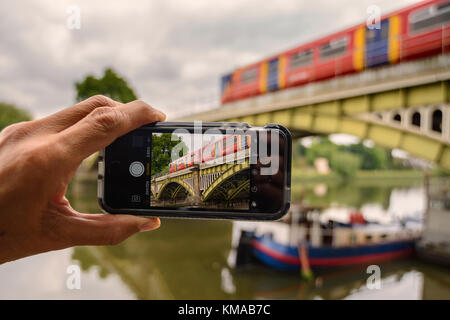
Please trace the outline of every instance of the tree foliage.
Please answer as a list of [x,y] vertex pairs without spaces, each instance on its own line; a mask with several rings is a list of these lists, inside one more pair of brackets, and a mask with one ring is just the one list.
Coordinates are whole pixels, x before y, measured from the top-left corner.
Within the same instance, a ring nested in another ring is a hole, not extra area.
[[317,139],[308,147],[297,148],[297,153],[300,157],[305,156],[310,166],[313,165],[315,159],[320,157],[325,158],[329,161],[330,167],[339,174],[345,177],[349,177],[358,170],[375,170],[397,168],[391,154],[391,150],[376,146],[367,146],[362,142],[354,144],[344,145],[338,145],[334,143],[327,137],[321,137]]
[[333,153],[330,159],[330,165],[332,169],[342,177],[347,178],[354,176],[361,165],[361,160],[358,156],[353,154],[349,152],[341,151]]
[[126,103],[137,99],[137,97],[133,90],[123,78],[110,68],[109,68],[104,71],[103,77],[99,78],[89,75],[82,81],[75,83],[77,93],[76,100],[80,101],[84,100],[94,95],[101,94],[109,97],[114,100]]
[[178,157],[180,157],[187,153],[188,149],[185,143],[181,139],[180,137],[175,134],[167,133],[163,133],[159,136],[155,135],[152,136],[151,175],[163,172],[168,170],[169,163],[172,161],[171,157],[173,148],[177,147],[178,151]]
[[318,140],[313,142],[306,152],[306,156],[309,164],[313,166],[315,158],[325,158],[329,160],[330,161],[332,155],[338,151],[338,146],[331,141],[328,137],[320,137]]
[[388,165],[388,151],[385,149],[377,146],[369,147],[366,146],[362,143],[358,143],[345,146],[340,146],[340,149],[344,151],[349,152],[360,157],[361,161],[361,170],[369,170],[386,169]]
[[2,130],[7,126],[14,123],[24,121],[28,121],[32,119],[31,115],[26,111],[11,104],[4,103],[0,102],[0,130]]

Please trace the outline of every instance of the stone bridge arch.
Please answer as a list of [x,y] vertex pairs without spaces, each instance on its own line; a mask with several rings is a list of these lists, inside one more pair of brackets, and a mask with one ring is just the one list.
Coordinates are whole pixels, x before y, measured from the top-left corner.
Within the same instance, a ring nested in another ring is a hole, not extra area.
[[189,196],[193,196],[194,192],[190,185],[182,180],[168,180],[161,186],[156,196],[156,200],[171,200],[185,198]]
[[207,189],[205,189],[202,195],[202,201],[208,201],[218,199],[224,201],[230,201],[236,199],[239,195],[243,193],[248,195],[250,184],[249,173],[250,167],[249,160],[248,158],[242,163],[237,163],[229,168],[210,184]]

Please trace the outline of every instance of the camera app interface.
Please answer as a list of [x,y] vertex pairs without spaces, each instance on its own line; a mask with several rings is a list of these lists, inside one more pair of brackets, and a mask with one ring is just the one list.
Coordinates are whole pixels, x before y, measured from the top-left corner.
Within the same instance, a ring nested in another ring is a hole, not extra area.
[[[150,168],[151,172],[150,187],[150,207],[177,207],[198,208],[222,210],[250,210],[250,190],[251,186],[250,171],[250,159],[252,142],[251,136],[243,134],[169,133],[154,133],[152,135],[151,161]],[[145,170],[136,166],[136,171]]]

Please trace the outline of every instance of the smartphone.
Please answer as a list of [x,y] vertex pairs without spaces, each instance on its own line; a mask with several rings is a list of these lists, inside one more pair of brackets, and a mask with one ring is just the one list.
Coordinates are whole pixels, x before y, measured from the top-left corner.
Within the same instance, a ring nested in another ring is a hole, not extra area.
[[264,127],[252,127],[245,123],[164,122],[158,122],[137,129],[119,138],[100,152],[98,166],[98,197],[101,208],[107,213],[165,217],[233,219],[248,220],[275,220],[281,218],[289,210],[291,185],[291,158],[292,138],[288,129],[278,124],[269,124]]

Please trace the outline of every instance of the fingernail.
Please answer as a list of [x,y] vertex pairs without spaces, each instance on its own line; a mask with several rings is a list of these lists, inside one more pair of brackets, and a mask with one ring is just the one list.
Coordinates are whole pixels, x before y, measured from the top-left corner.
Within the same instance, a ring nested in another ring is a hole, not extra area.
[[139,231],[142,232],[144,232],[152,230],[159,228],[160,224],[160,223],[159,219],[148,219],[150,220],[144,223],[139,227]]

